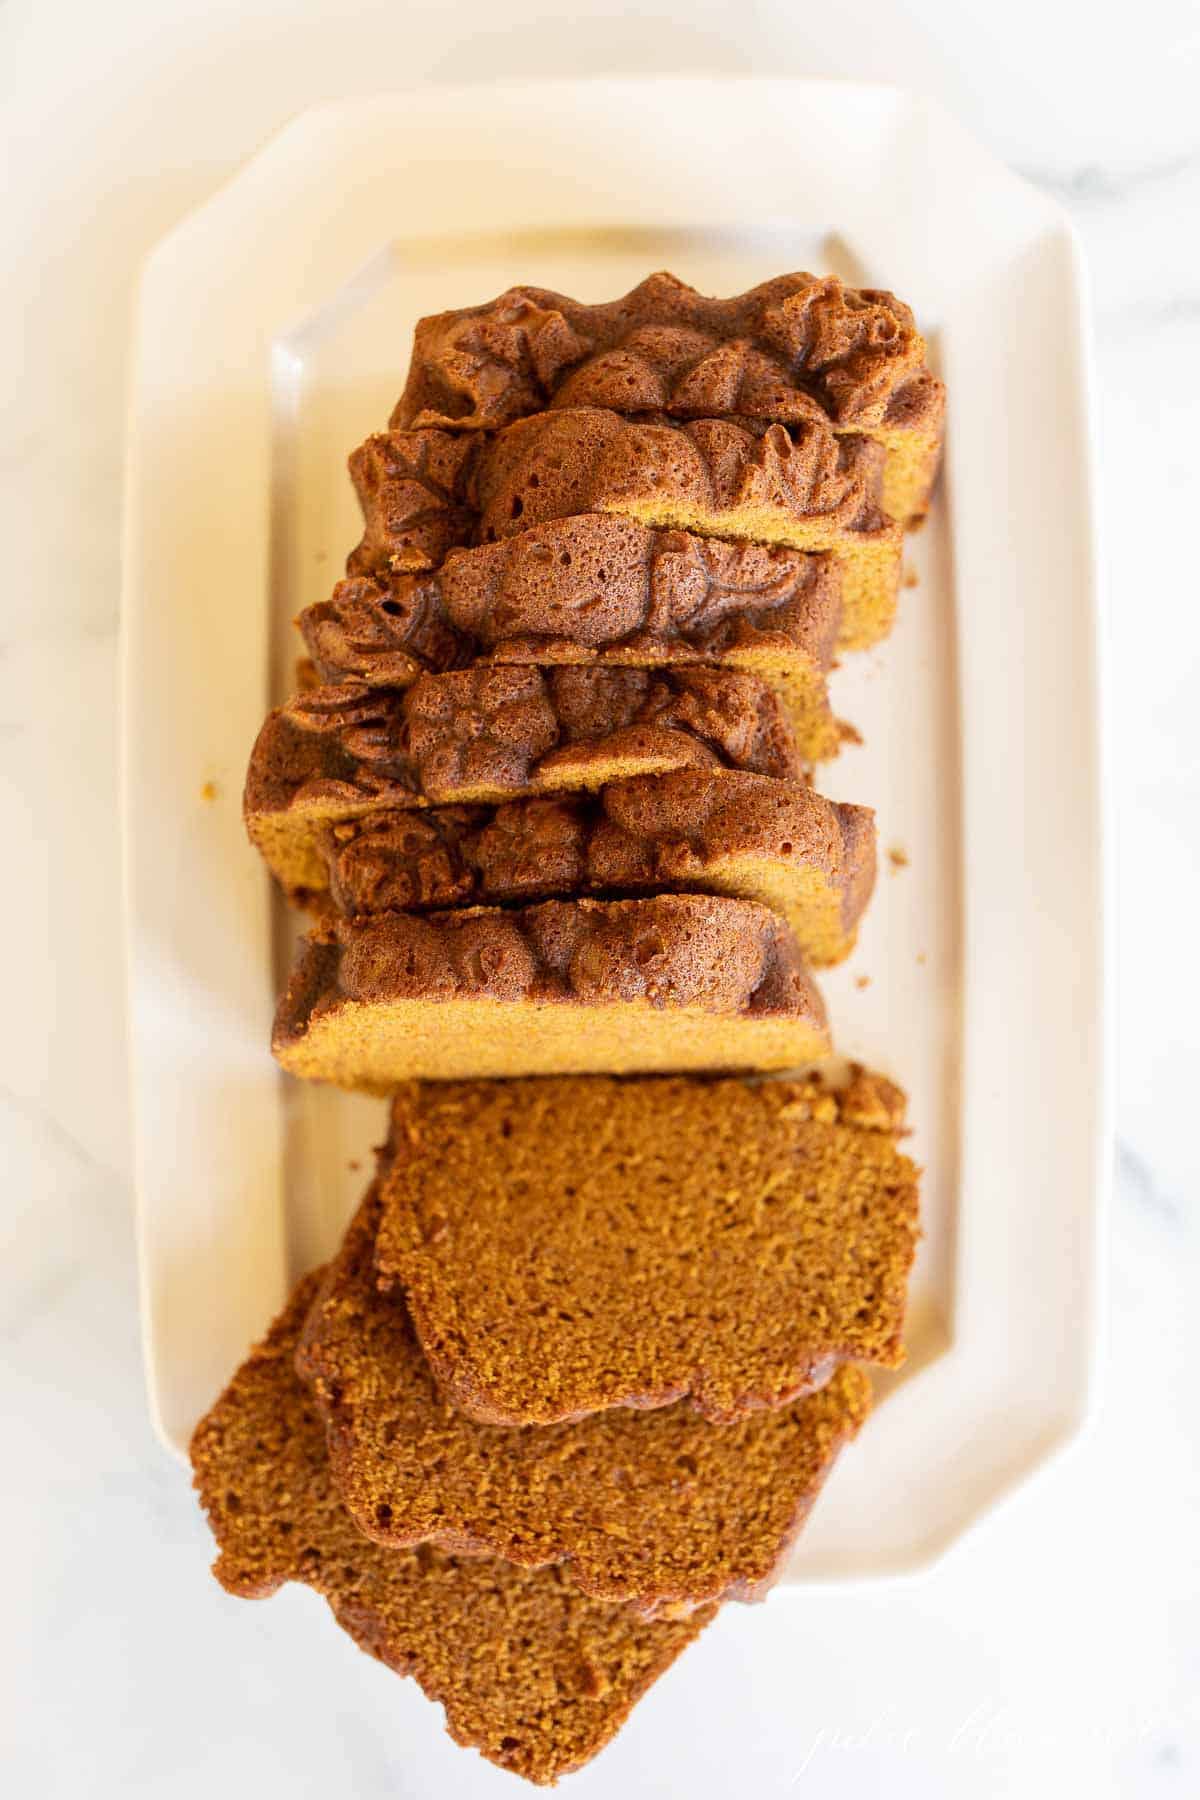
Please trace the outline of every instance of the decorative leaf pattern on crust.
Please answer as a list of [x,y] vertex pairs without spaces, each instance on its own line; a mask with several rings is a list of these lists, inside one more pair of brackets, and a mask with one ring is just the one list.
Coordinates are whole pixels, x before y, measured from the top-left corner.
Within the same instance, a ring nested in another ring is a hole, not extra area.
[[609,765],[631,755],[669,768],[696,764],[721,765],[790,778],[799,775],[799,760],[791,730],[773,692],[756,676],[718,669],[557,668],[487,665],[443,675],[425,675],[405,691],[347,682],[302,693],[267,719],[251,760],[246,802],[249,816],[296,806],[387,800],[398,806],[457,800],[482,787],[513,794],[555,784],[562,764],[578,767],[592,758]]
[[329,599],[306,609],[298,621],[308,650],[324,680],[363,679],[374,685],[407,685],[423,671],[444,672],[486,657],[502,662],[569,662],[617,653],[615,661],[644,657],[647,663],[717,660],[733,649],[767,643],[781,655],[824,671],[831,661],[840,618],[840,575],[831,557],[778,546],[702,538],[681,530],[650,528],[614,514],[588,514],[553,520],[495,544],[453,551],[438,571],[351,578],[338,583]]
[[925,347],[909,308],[888,291],[847,287],[838,277],[790,273],[730,299],[712,299],[661,271],[617,301],[590,306],[549,290],[516,286],[486,305],[428,317],[418,323],[408,383],[391,419],[394,427],[445,426],[460,429],[493,429],[550,406],[602,406],[625,412],[661,410],[683,418],[735,413],[786,423],[819,417],[850,428],[879,427],[906,383],[925,372]]
[[444,432],[420,430],[374,434],[350,455],[349,469],[364,517],[364,536],[347,561],[348,575],[427,569],[441,562],[449,549],[468,540],[472,531],[471,476],[479,446],[476,440]]
[[783,537],[790,525],[819,523],[831,545],[849,534],[871,534],[889,529],[877,503],[884,463],[883,447],[866,437],[837,437],[824,422],[805,421],[790,427],[735,418],[676,421],[661,416],[633,419],[605,409],[582,408],[546,412],[522,419],[487,441],[474,472],[482,542],[494,542],[565,516],[594,511],[633,512],[648,520],[684,509],[697,515],[692,530],[721,534],[743,509],[752,507],[777,516]]

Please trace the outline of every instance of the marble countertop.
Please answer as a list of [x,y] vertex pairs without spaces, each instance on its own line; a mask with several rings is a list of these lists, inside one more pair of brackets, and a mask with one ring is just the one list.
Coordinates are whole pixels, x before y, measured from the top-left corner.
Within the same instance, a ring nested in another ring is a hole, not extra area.
[[0,835],[8,847],[6,996],[10,1028],[0,1040],[0,1120],[7,1250],[0,1276],[0,1392],[7,1429],[0,1495],[8,1550],[0,1778],[18,1796],[409,1795],[515,1793],[512,1781],[451,1747],[419,1693],[351,1654],[298,1591],[254,1612],[222,1596],[205,1574],[210,1544],[181,1473],[152,1439],[141,1386],[130,1198],[115,770],[121,435],[132,283],[145,250],[290,116],[316,101],[426,80],[671,71],[755,72],[886,80],[938,96],[1003,158],[1060,199],[1080,227],[1094,282],[1104,544],[1110,607],[1110,752],[1117,830],[1119,1136],[1106,1391],[1091,1434],[920,1581],[780,1595],[764,1609],[730,1607],[571,1794],[905,1796],[1180,1795],[1200,1792],[1200,1412],[1196,1402],[1200,1049],[1194,933],[1200,860],[1200,620],[1188,547],[1200,500],[1192,438],[1200,400],[1200,139],[1196,124],[1200,23],[1193,5],[1148,0],[1135,17],[1095,14],[1081,35],[1063,10],[1018,0],[1001,12],[931,0],[841,8],[664,0],[650,20],[616,3],[391,6],[327,0],[109,0],[10,0],[0,13],[2,132],[12,177],[2,215],[4,587],[0,619]]

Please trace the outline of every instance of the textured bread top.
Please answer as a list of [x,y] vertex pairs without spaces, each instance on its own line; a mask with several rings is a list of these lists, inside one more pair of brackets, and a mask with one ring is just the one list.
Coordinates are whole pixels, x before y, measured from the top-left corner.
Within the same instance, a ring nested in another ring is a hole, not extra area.
[[841,895],[841,925],[852,930],[869,896],[874,860],[874,827],[869,809],[829,802],[806,785],[732,771],[684,770],[612,783],[595,794],[557,795],[509,802],[495,808],[457,807],[379,813],[329,826],[323,838],[332,901],[347,916],[409,907],[424,910],[485,900],[504,902],[557,894],[703,882],[727,858],[757,857],[818,875]]
[[367,1004],[407,1000],[443,1001],[467,998],[513,1003],[604,1005],[639,1001],[659,1007],[693,1007],[721,1017],[801,1014],[823,1032],[825,1015],[821,997],[803,969],[793,938],[776,914],[753,902],[693,895],[658,895],[648,899],[612,902],[578,899],[507,909],[478,907],[423,916],[395,913],[354,919],[332,918],[316,928],[276,1017],[276,1048],[303,1033],[314,1018],[349,1001]]
[[642,280],[624,299],[592,306],[538,287],[513,287],[490,303],[426,317],[417,324],[408,381],[391,419],[392,427],[443,426],[463,430],[495,428],[551,406],[595,405],[626,412],[659,409],[681,417],[712,417],[733,412],[787,423],[817,417],[858,428],[912,419],[929,403],[925,347],[909,308],[888,291],[846,287],[837,277],[787,273],[733,298],[708,298],[664,271]]
[[[525,791],[594,784],[626,772],[622,767],[728,766],[795,780],[801,768],[790,726],[776,695],[759,677],[734,671],[698,668],[651,671],[634,668],[564,668],[543,670],[533,667],[485,667],[422,677],[404,690],[379,689],[362,682],[347,682],[303,693],[268,716],[252,753],[244,798],[247,816],[308,804],[343,804],[364,798],[401,807],[461,799],[500,799]],[[585,778],[594,765],[598,780]]]
[[682,1620],[642,1621],[631,1610],[588,1600],[556,1568],[532,1573],[495,1560],[446,1556],[432,1548],[385,1550],[363,1538],[343,1509],[330,1475],[320,1415],[292,1366],[299,1330],[316,1294],[317,1277],[303,1280],[264,1342],[255,1348],[194,1435],[191,1450],[195,1483],[219,1548],[213,1573],[233,1595],[266,1596],[290,1580],[304,1582],[326,1598],[339,1624],[363,1648],[400,1674],[413,1676],[430,1698],[443,1704],[451,1737],[528,1780],[547,1784],[591,1758],[613,1736],[636,1701],[713,1615],[711,1608]]
[[488,440],[474,467],[474,487],[478,498],[481,538],[486,542],[575,512],[640,510],[648,523],[679,523],[665,514],[681,507],[694,511],[703,529],[730,535],[720,516],[757,508],[777,513],[784,531],[789,521],[822,527],[823,537],[811,547],[824,548],[838,536],[888,535],[896,531],[877,506],[884,459],[881,446],[866,438],[834,436],[823,422],[788,427],[735,418],[678,421],[662,418],[634,419],[600,408],[574,408],[531,415]]
[[546,1424],[618,1405],[656,1408],[688,1396],[705,1417],[722,1422],[785,1403],[822,1382],[842,1359],[898,1365],[908,1277],[917,1238],[917,1171],[895,1147],[905,1099],[890,1083],[860,1073],[844,1094],[827,1093],[817,1082],[574,1079],[411,1085],[396,1096],[376,1257],[381,1277],[402,1284],[425,1356],[450,1401],[481,1422]]
[[400,1292],[379,1293],[372,1256],[380,1202],[374,1187],[351,1227],[308,1321],[298,1364],[325,1410],[333,1476],[359,1528],[380,1543],[403,1547],[430,1540],[446,1550],[498,1555],[532,1568],[568,1559],[570,1579],[597,1599],[634,1602],[646,1614],[732,1597],[758,1598],[799,1530],[839,1449],[856,1431],[869,1409],[870,1383],[859,1369],[844,1368],[817,1395],[726,1428],[710,1426],[686,1402],[642,1414],[621,1407],[568,1425],[510,1430],[471,1422],[441,1396],[419,1347]]
[[[903,532],[879,508],[886,452],[880,443],[861,436],[836,436],[823,420],[786,426],[740,417],[680,421],[656,414],[632,419],[608,409],[573,408],[534,414],[492,435],[443,433],[448,447],[434,455],[436,432],[396,432],[371,438],[349,460],[364,519],[364,537],[347,562],[349,574],[414,571],[438,566],[454,546],[490,543],[571,515],[606,512],[633,516],[646,526],[687,529],[708,536],[784,543],[808,550],[854,552],[879,545],[898,552]],[[435,459],[448,484],[412,473]]]
[[355,575],[384,567],[398,572],[435,567],[453,546],[473,541],[476,528],[472,484],[480,440],[435,430],[371,435],[349,458],[349,470],[364,517],[364,536],[347,561],[347,574]]
[[731,654],[764,653],[828,670],[838,634],[841,609],[839,574],[831,558],[790,549],[702,538],[679,530],[653,529],[617,515],[592,513],[551,521],[495,544],[452,553],[440,569],[423,574],[349,578],[340,582],[329,600],[307,608],[297,621],[314,662],[326,682],[355,676],[377,684],[404,685],[423,670],[440,671],[463,666],[481,656],[500,662],[563,662],[605,657],[636,663],[715,662]]

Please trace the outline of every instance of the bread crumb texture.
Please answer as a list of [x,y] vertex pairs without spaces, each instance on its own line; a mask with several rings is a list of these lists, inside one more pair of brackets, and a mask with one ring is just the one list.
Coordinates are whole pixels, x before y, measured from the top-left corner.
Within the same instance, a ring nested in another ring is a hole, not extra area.
[[783,1404],[825,1382],[833,1365],[850,1359],[895,1368],[901,1361],[906,1288],[917,1239],[918,1170],[897,1148],[905,1098],[892,1084],[861,1071],[841,1094],[810,1081],[568,1079],[412,1085],[396,1095],[376,1257],[379,1275],[402,1286],[426,1358],[449,1400],[481,1423],[548,1424],[617,1406],[660,1407],[684,1398],[708,1419],[723,1423]]
[[708,1423],[686,1401],[646,1412],[616,1407],[572,1423],[527,1429],[478,1424],[456,1410],[440,1392],[421,1351],[401,1291],[380,1292],[373,1267],[380,1198],[376,1185],[353,1222],[306,1325],[299,1364],[326,1413],[333,1477],[358,1528],[379,1543],[404,1546],[430,1540],[444,1549],[488,1554],[533,1567],[569,1560],[570,1579],[598,1599],[633,1602],[647,1615],[729,1597],[759,1598],[778,1568],[842,1445],[856,1432],[869,1407],[870,1385],[862,1369],[843,1367],[817,1394],[723,1428]]
[[448,1732],[459,1743],[535,1783],[548,1784],[589,1760],[612,1738],[638,1699],[715,1614],[711,1606],[677,1619],[643,1620],[630,1608],[589,1599],[556,1567],[532,1572],[495,1559],[446,1555],[433,1548],[385,1549],[364,1539],[343,1508],[330,1474],[320,1410],[295,1373],[294,1358],[301,1327],[319,1289],[319,1274],[303,1280],[265,1340],[254,1349],[193,1436],[191,1452],[196,1487],[217,1542],[216,1577],[229,1592],[246,1597],[268,1596],[288,1581],[300,1581],[325,1597],[339,1626],[362,1648],[399,1674],[414,1677],[429,1698],[444,1705]]

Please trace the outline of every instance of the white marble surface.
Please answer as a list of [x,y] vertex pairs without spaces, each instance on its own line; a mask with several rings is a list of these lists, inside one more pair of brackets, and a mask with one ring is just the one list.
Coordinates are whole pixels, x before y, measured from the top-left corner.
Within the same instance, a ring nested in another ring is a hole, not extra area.
[[6,1030],[0,1037],[0,1117],[6,1253],[0,1267],[0,1398],[5,1424],[0,1494],[6,1546],[0,1778],[13,1796],[414,1795],[515,1792],[511,1781],[450,1747],[421,1696],[348,1651],[301,1592],[254,1610],[222,1597],[204,1573],[210,1545],[181,1475],[152,1441],[141,1394],[128,1172],[114,754],[122,403],[133,274],[143,250],[291,114],[318,100],[418,81],[600,72],[749,71],[887,79],[939,96],[1011,163],[1061,197],[1082,230],[1095,284],[1104,521],[1111,604],[1111,752],[1117,823],[1119,1133],[1107,1394],[1091,1436],[920,1583],[781,1597],[764,1609],[730,1608],[571,1793],[942,1797],[1190,1795],[1200,1791],[1200,1415],[1196,1397],[1200,1054],[1195,937],[1200,859],[1200,623],[1190,549],[1200,503],[1193,443],[1200,400],[1200,141],[1195,120],[1200,21],[1194,5],[1150,0],[1131,15],[1032,4],[793,6],[782,0],[663,0],[650,18],[618,4],[409,5],[156,0],[9,0],[0,13],[8,199],[0,217],[4,587],[0,607],[0,839],[8,848]]

